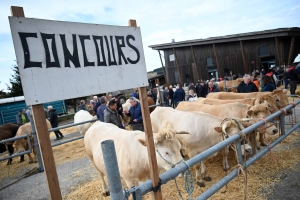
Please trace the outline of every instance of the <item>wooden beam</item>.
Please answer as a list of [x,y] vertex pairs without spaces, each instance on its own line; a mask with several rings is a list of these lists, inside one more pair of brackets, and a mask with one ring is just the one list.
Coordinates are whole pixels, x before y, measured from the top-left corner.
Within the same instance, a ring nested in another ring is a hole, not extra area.
[[289,54],[288,61],[288,63],[286,64],[291,65],[292,63],[293,56],[292,58],[293,55],[295,43],[295,37],[296,36],[292,37],[291,42]]
[[277,54],[277,60],[280,67],[283,63],[282,64],[281,53],[280,52],[279,41],[278,37],[275,37],[275,42]]
[[[139,94],[139,98],[141,106],[142,115],[146,141],[148,145],[147,146],[148,155],[149,159],[150,172],[150,176],[152,180],[152,186],[154,187],[158,185],[160,181],[159,178],[159,172],[157,162],[153,135],[151,122],[150,118],[150,114],[147,96],[147,88],[145,87],[140,87],[139,89],[138,87]],[[155,200],[160,200],[162,199],[162,195],[161,190],[156,191],[158,192],[153,192],[151,197]],[[136,27],[137,25],[136,20],[129,20],[128,25],[131,26]]]
[[162,67],[162,68],[164,75],[166,83],[168,83],[168,79],[166,75],[166,70],[163,64],[163,62],[161,56],[160,50],[158,50],[159,55]]
[[174,58],[175,56],[175,61],[179,75],[180,81],[180,85],[183,86],[183,77],[179,66],[176,52],[174,48],[173,47]]
[[[50,193],[50,196],[52,200],[62,200],[58,177],[57,175],[55,163],[52,149],[47,126],[45,119],[45,116],[43,104],[39,104],[37,105],[33,105],[32,108],[34,122],[38,140],[38,143],[42,157],[43,163],[48,184],[48,188]],[[23,7],[18,7],[12,6],[11,8],[11,12],[12,16],[23,17],[25,17],[23,9]]]
[[243,60],[245,73],[249,74],[248,66],[246,61],[246,57],[244,49],[244,46],[242,41],[240,41],[240,45],[242,53]]
[[215,55],[217,67],[218,69],[218,73],[219,77],[223,77],[223,73],[220,67],[220,66],[217,54],[215,44],[213,44],[214,55]]
[[194,82],[200,80],[201,74],[199,72],[197,62],[194,51],[193,46],[191,46],[192,56],[193,54],[193,59],[195,64],[195,68],[197,73],[197,80],[194,80]]

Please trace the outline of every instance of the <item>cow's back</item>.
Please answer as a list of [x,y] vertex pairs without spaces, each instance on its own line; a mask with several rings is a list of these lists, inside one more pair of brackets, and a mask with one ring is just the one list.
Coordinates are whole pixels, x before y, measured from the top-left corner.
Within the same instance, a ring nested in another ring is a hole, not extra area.
[[206,98],[217,99],[229,100],[234,99],[254,98],[256,98],[264,95],[269,93],[271,92],[258,92],[246,93],[242,93],[224,92],[216,92],[214,93],[209,93]]
[[11,124],[5,124],[0,126],[0,140],[2,140],[10,138],[15,137],[15,136],[17,132],[19,127],[14,124],[10,123]]
[[256,99],[254,98],[239,99],[229,100],[218,99],[202,98],[198,98],[196,102],[200,104],[218,105],[223,104],[233,103],[237,102],[239,103],[253,105],[253,104]]
[[[77,112],[74,116],[74,123],[84,122],[85,121],[92,120],[93,118],[93,117],[89,112],[84,110],[81,110]],[[86,131],[90,128],[91,124],[92,123],[84,123],[86,124],[77,125],[76,127],[78,131],[79,131],[81,135],[85,135]]]

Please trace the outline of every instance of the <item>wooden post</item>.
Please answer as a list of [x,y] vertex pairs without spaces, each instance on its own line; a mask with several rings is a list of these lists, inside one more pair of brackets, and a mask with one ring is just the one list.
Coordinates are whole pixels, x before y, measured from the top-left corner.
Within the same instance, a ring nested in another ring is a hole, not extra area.
[[[156,157],[152,128],[150,117],[150,113],[149,108],[147,97],[147,92],[146,87],[140,87],[139,89],[138,87],[139,93],[140,102],[141,106],[142,114],[144,129],[146,137],[147,147],[149,159],[150,172],[150,176],[152,180],[152,186],[154,187],[158,185],[159,181],[159,172]],[[160,200],[162,199],[162,195],[161,190],[156,191],[158,192],[153,193],[153,198],[156,200]],[[136,20],[129,20],[129,26],[131,26],[136,27],[137,25]]]
[[176,52],[174,48],[173,47],[174,58],[175,56],[175,61],[178,71],[180,79],[180,84],[183,88],[183,77],[179,66]]
[[159,55],[162,67],[162,68],[164,75],[166,83],[168,82],[168,79],[166,75],[166,70],[163,64],[163,62],[161,56],[160,50],[158,50]]
[[221,70],[218,58],[216,50],[215,44],[213,44],[213,48],[216,60],[216,62],[219,74],[219,77],[223,77],[223,72]]
[[[39,146],[41,153],[46,176],[48,184],[48,188],[50,193],[50,196],[52,200],[62,200],[58,177],[57,175],[55,163],[52,149],[47,126],[45,119],[45,115],[44,111],[43,104],[39,104],[37,105],[33,105],[32,108],[34,122],[38,140]],[[11,12],[12,16],[21,17],[25,17],[24,12],[22,7],[11,6]]]
[[275,37],[275,43],[276,47],[277,55],[278,60],[277,58],[278,62],[279,66],[280,66],[284,63],[282,63],[280,50],[278,37]]
[[246,57],[244,49],[244,46],[242,41],[240,41],[240,45],[242,53],[243,61],[244,65],[245,73],[249,73],[248,68],[247,62],[246,61]]
[[294,58],[292,58],[294,50],[295,42],[295,37],[296,36],[292,37],[291,42],[289,54],[288,61],[287,65],[288,63],[288,65],[292,64],[292,59]]
[[[197,62],[194,51],[193,46],[191,46],[191,50],[192,52],[193,58],[195,65],[194,67],[193,65],[193,70],[194,72],[194,68],[195,68],[197,76],[197,81],[200,80],[200,76],[201,77],[198,69]],[[195,79],[194,82],[196,81]]]
[[[159,95],[159,99],[160,103],[159,102],[160,106],[164,105],[162,103],[162,101],[163,103],[162,98],[163,100],[162,95],[160,91],[160,86],[159,79],[155,79],[155,81],[157,85],[158,91],[157,91]],[[155,101],[155,103],[156,103],[156,102]]]

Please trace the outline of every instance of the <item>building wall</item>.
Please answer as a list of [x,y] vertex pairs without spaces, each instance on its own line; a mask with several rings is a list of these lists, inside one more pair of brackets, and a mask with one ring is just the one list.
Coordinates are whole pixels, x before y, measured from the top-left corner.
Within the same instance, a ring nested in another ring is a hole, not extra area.
[[[216,52],[219,60],[220,70],[218,70],[216,58],[214,53],[213,44],[193,46],[194,51],[197,64],[197,68],[193,67],[195,64],[191,48],[191,46],[175,48],[179,67],[182,75],[183,83],[192,82],[196,82],[198,77],[196,69],[199,71],[200,79],[205,80],[211,78],[207,72],[217,68],[219,77],[224,77],[224,68],[228,76],[230,71],[234,74],[242,76],[245,73],[250,73],[256,69],[260,70],[263,64],[261,62],[265,60],[270,60],[274,58],[276,66],[288,65],[288,59],[292,37],[279,37],[279,44],[280,58],[279,60],[276,48],[275,38],[270,38],[251,40],[243,41],[244,50],[248,69],[245,69],[242,54],[240,42],[235,42],[219,43],[215,44]],[[170,55],[174,54],[172,49],[167,49],[163,51],[166,65],[167,82],[174,83],[180,83],[179,74],[175,60],[170,62]],[[297,35],[295,42],[294,51],[292,57],[292,61],[300,52],[300,37]],[[267,45],[268,54],[261,57],[259,54],[259,47]],[[207,66],[207,58],[212,58],[212,66]]]

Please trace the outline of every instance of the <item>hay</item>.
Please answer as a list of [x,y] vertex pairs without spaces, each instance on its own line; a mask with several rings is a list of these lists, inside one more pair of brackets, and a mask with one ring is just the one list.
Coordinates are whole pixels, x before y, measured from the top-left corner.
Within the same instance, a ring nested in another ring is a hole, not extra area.
[[[300,147],[292,144],[296,141],[300,142],[300,137],[298,133],[292,133],[288,138],[272,150],[272,153],[276,160],[276,163],[272,160],[269,153],[263,157],[247,169],[247,175],[248,191],[247,189],[248,199],[266,199],[266,196],[271,193],[275,183],[279,182],[280,171],[284,169],[292,169],[300,160]],[[63,198],[67,200],[78,199],[91,199],[108,200],[110,197],[102,197],[102,187],[98,176],[95,180],[81,184],[72,188],[72,192],[71,192]],[[222,168],[222,156],[219,155],[211,159],[208,159],[206,163],[207,167],[207,172],[211,177],[214,180],[210,182],[205,181],[206,186],[205,188],[201,188],[195,185],[195,190],[193,194],[193,199],[198,196],[226,175]],[[232,182],[229,183],[226,193],[222,193],[225,189],[225,187],[211,197],[210,199],[244,199],[244,184],[239,180],[244,180],[241,174],[239,178],[235,178]],[[180,199],[176,190],[174,181],[169,181],[167,184],[162,186],[162,191],[163,199],[174,200]],[[183,189],[183,178],[176,178],[184,199],[188,199],[188,194]],[[236,165],[235,156],[231,150],[228,161],[232,171]],[[270,142],[279,136],[268,136]],[[142,198],[145,200],[151,199],[149,194],[148,194]],[[194,169],[191,170],[195,178],[195,173]],[[122,180],[122,185],[125,186],[125,184]],[[290,147],[286,147],[288,143]]]
[[[78,132],[78,131],[76,127],[68,127],[70,128],[60,129],[60,130],[64,135],[66,134],[75,133],[73,132]],[[50,136],[51,137],[56,137],[53,131],[52,133],[51,131]]]

